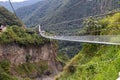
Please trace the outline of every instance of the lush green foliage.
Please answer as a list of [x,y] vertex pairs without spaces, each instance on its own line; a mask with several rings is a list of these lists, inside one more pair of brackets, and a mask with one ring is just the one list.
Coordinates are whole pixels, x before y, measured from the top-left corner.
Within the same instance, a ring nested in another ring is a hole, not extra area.
[[29,32],[29,30],[26,30],[21,27],[13,26],[9,27],[6,28],[8,29],[4,32],[0,34],[0,41],[1,39],[0,44],[11,43],[17,43],[23,45],[35,45],[40,46],[42,44],[47,43],[50,41],[47,39],[43,38],[35,32]]
[[[84,49],[74,58],[72,59],[70,64],[65,68],[64,67],[64,72],[60,79],[58,80],[113,80],[117,79],[118,75],[119,70],[120,72],[120,67],[119,63],[120,57],[119,58],[120,52],[119,54],[120,50],[119,51],[120,47],[112,46],[107,46],[101,45],[100,49],[99,47],[96,48],[97,45],[93,45],[87,44],[89,45],[85,45]],[[73,73],[73,70],[72,72],[70,66],[72,65],[75,68]]]
[[[7,60],[4,60],[0,61],[0,80],[19,80],[15,77],[13,76],[16,76],[18,74],[19,76],[24,78],[26,79],[24,80],[31,80],[29,78],[25,78],[26,77],[28,77],[33,78],[37,76],[35,75],[40,76],[42,73],[43,75],[45,71],[48,70],[48,66],[46,61],[42,61],[42,59],[40,62],[34,63],[27,62],[23,64],[17,66],[11,67],[11,63]],[[13,74],[10,74],[15,72],[16,74],[16,75],[11,75]],[[14,72],[10,72],[13,71],[14,71]]]
[[0,6],[0,27],[1,25],[1,24],[12,25],[17,25],[21,26],[22,24],[22,23],[14,14],[10,12],[6,9],[5,8]]
[[[66,66],[64,69],[64,70],[61,74],[56,77],[56,80],[116,80],[118,78],[118,74],[120,70],[120,46],[115,46],[95,44],[85,44],[83,48],[79,54],[74,57]],[[116,23],[116,22],[119,23],[120,21],[120,13],[116,13],[115,15],[111,16],[109,16],[101,20],[101,25],[108,29],[109,28],[120,28],[120,24],[117,24]],[[104,33],[109,34],[113,33],[111,34],[120,34],[119,31],[119,30],[111,30],[106,32],[102,31],[101,30],[101,34]],[[113,23],[114,23],[115,23],[114,25]]]
[[[119,22],[120,20],[120,16],[119,18],[120,14],[118,11],[118,13],[114,12],[113,10],[113,13],[111,13],[103,17],[101,17],[95,18],[91,17],[87,19],[85,19],[83,25],[84,23],[84,26],[80,32],[79,31],[79,35],[108,35],[106,34],[112,35],[116,35],[120,34],[119,32],[120,28]],[[111,16],[115,13],[117,13],[113,16]]]
[[0,80],[19,80],[17,78],[13,77],[10,75],[4,72],[2,73],[0,73]]
[[119,32],[120,28],[120,13],[116,13],[115,15],[111,17],[112,16],[108,16],[107,18],[102,19],[101,23],[103,27],[104,26],[106,30],[107,28],[107,31],[105,31],[105,30],[101,32],[101,36],[103,34],[116,35],[120,34],[120,30]]

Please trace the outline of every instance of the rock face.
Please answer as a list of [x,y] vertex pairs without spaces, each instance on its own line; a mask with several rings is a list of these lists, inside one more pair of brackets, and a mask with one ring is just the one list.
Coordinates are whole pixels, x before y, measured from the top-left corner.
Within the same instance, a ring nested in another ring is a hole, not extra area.
[[52,71],[54,72],[55,75],[58,71],[58,69],[59,71],[61,67],[60,65],[56,60],[57,52],[53,43],[49,43],[39,46],[41,47],[32,46],[24,47],[26,46],[21,46],[17,44],[13,43],[14,44],[8,44],[0,45],[0,60],[6,59],[10,61],[12,65],[18,65],[28,62],[28,61],[32,63],[38,62],[42,60],[45,61],[47,61],[48,65],[49,68],[53,70]]

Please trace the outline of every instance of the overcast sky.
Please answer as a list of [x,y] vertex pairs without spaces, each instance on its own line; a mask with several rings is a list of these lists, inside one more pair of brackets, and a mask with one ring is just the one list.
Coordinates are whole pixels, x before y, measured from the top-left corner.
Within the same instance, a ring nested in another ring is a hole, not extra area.
[[[28,0],[11,0],[11,2],[21,2],[26,1]],[[10,0],[0,0],[1,1],[5,2]]]

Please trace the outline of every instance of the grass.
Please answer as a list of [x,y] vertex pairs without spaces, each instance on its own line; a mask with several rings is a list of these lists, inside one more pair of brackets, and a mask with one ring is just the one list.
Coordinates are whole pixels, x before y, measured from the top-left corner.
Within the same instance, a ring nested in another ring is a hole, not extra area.
[[[117,79],[118,75],[118,73],[120,70],[120,48],[119,46],[115,47],[117,46],[107,46],[101,45],[104,47],[101,47],[98,51],[97,49],[95,54],[91,51],[93,50],[89,50],[89,54],[93,54],[95,55],[91,57],[84,53],[82,53],[82,51],[74,58],[73,58],[69,64],[65,67],[63,72],[58,80],[113,80]],[[73,71],[71,71],[71,70],[71,65],[73,69]],[[94,46],[94,45],[89,44],[89,45]],[[94,48],[93,48],[94,50],[96,49]],[[84,52],[84,49],[83,50]]]

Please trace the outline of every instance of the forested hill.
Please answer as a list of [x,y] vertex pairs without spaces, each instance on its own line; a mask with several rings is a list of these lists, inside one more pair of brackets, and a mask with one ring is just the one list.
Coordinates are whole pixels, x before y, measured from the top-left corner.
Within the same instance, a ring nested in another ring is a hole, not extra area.
[[14,25],[16,25],[21,26],[22,24],[22,23],[18,17],[17,17],[12,13],[5,8],[1,6],[0,7],[0,24]]
[[17,10],[17,13],[20,18],[25,22],[25,24],[29,26],[38,24],[39,23],[40,25],[40,22],[44,22],[46,24],[57,23],[65,20],[69,20],[76,19],[87,16],[98,14],[110,11],[110,10],[120,7],[120,3],[119,5],[118,2],[120,0],[46,0],[44,1],[40,2],[30,6],[21,8]]

